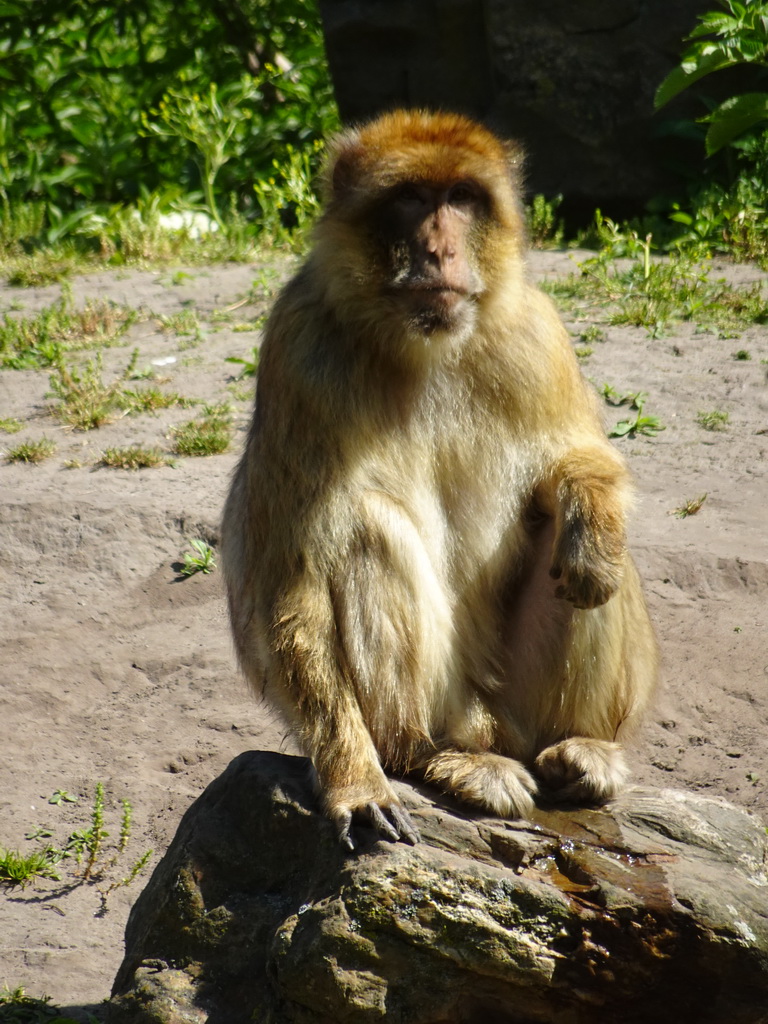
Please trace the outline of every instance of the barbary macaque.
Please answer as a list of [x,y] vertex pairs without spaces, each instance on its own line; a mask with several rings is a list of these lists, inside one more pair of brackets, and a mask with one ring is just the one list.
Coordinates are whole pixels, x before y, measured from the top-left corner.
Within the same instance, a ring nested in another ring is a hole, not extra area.
[[414,842],[419,837],[385,773],[415,773],[461,800],[499,816],[526,817],[539,790],[553,799],[602,803],[620,790],[627,773],[620,743],[632,730],[653,694],[657,672],[655,640],[624,534],[631,487],[624,461],[604,435],[594,394],[581,377],[567,334],[549,300],[525,278],[519,149],[460,115],[398,110],[332,140],[324,176],[325,205],[307,262],[281,292],[264,333],[252,427],[226,503],[221,541],[232,627],[240,663],[250,683],[284,714],[314,765],[322,802],[343,843],[353,848],[352,819],[359,815],[386,837]]

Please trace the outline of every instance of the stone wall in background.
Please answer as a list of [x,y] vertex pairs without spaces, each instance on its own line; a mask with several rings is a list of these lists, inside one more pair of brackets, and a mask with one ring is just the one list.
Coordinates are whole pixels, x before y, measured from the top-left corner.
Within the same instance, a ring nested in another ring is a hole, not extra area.
[[590,217],[596,205],[614,217],[641,210],[648,199],[680,187],[679,164],[703,161],[703,146],[662,133],[671,119],[685,114],[701,116],[705,108],[693,97],[681,97],[660,114],[653,113],[654,89],[678,61],[685,37],[695,24],[697,15],[716,6],[715,0],[543,0],[418,0],[320,0],[328,57],[342,118],[346,121],[361,120],[395,106],[421,106],[460,110],[479,118],[502,134],[524,140],[528,154],[528,191],[565,195],[567,212],[576,217]]

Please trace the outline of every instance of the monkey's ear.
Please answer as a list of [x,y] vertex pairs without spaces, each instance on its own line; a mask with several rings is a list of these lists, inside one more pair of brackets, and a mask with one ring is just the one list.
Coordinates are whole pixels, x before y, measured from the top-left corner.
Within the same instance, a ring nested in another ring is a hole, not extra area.
[[339,155],[334,165],[331,180],[334,196],[339,197],[345,195],[354,188],[358,178],[358,174],[362,151],[357,149],[346,149]]
[[520,142],[513,140],[502,140],[502,145],[505,153],[506,161],[512,180],[516,187],[520,187],[524,178],[525,164],[525,150]]
[[351,130],[336,137],[329,146],[329,156],[324,175],[326,192],[326,198],[330,200],[346,198],[358,186],[365,155],[365,151],[357,131]]

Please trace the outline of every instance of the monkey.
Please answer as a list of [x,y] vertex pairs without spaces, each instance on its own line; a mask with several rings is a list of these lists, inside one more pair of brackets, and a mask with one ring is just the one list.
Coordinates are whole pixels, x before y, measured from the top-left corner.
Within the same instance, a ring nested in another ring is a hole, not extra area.
[[626,546],[626,520],[633,493],[626,462],[605,436],[595,395],[582,378],[567,332],[549,299],[527,279],[521,190],[522,149],[461,114],[398,109],[332,138],[322,176],[323,208],[307,260],[279,294],[264,331],[252,424],[224,506],[221,550],[234,643],[245,677],[283,714],[312,763],[322,805],[346,848],[355,849],[352,821],[368,823],[381,837],[415,843],[420,837],[386,774],[414,774],[480,811],[511,818],[530,816],[538,793],[556,800],[601,804],[617,794],[628,775],[621,744],[637,725],[657,685],[657,648],[637,572]]

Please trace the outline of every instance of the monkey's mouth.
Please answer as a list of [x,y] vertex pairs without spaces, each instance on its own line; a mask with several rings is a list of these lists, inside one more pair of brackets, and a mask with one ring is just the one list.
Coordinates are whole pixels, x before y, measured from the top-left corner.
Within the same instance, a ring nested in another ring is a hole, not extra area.
[[412,305],[439,310],[450,311],[456,308],[469,297],[469,293],[464,289],[444,284],[410,283],[398,286],[395,291],[402,296]]
[[408,283],[393,290],[396,299],[411,329],[428,336],[443,332],[452,332],[463,325],[470,315],[471,294],[465,290],[444,285]]

